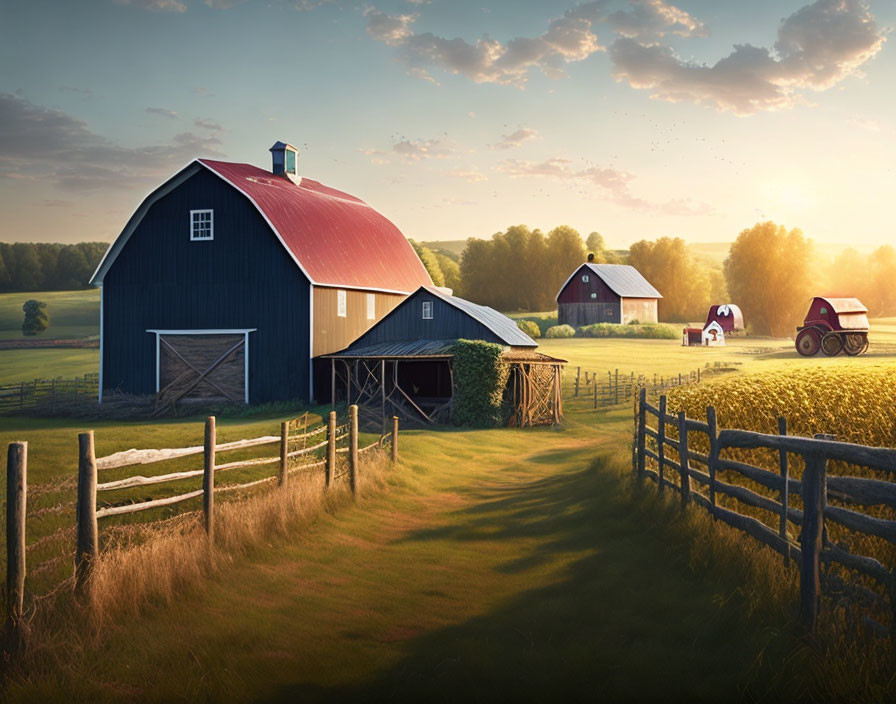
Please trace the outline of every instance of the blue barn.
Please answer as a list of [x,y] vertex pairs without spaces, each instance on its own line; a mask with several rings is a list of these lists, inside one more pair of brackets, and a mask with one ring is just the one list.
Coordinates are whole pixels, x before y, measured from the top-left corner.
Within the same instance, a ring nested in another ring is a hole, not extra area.
[[297,175],[297,151],[289,145],[279,141],[271,149],[274,168],[270,171],[246,164],[196,159],[147,196],[105,255],[91,281],[101,290],[100,402],[109,393],[156,394],[157,406],[190,400],[253,403],[314,397],[311,358],[345,348],[420,286],[432,281],[404,235],[389,221],[358,198]]

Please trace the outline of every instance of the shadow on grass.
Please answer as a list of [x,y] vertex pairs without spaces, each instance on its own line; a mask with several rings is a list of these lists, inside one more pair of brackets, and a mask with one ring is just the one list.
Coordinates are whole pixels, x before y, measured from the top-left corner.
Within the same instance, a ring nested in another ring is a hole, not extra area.
[[[741,577],[736,570],[693,568],[690,549],[696,533],[678,509],[647,492],[631,491],[621,469],[621,457],[611,461],[605,456],[586,469],[475,491],[473,505],[454,513],[448,525],[409,534],[403,541],[460,543],[472,551],[499,550],[506,540],[526,546],[494,569],[517,580],[522,588],[488,613],[408,641],[403,659],[360,687],[320,693],[294,686],[280,692],[275,700],[309,699],[383,701],[601,701],[760,700],[799,697],[798,680],[793,677],[793,640],[779,628],[781,613],[746,613]],[[538,586],[526,587],[527,572]]]

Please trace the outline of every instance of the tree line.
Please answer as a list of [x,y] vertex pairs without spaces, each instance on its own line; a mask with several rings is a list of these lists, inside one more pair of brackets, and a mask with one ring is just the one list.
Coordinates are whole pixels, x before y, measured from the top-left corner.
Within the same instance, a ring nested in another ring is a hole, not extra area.
[[0,292],[11,292],[85,289],[108,246],[101,242],[90,242],[68,245],[57,243],[0,243]]
[[761,222],[742,231],[731,246],[724,264],[696,254],[681,237],[637,241],[627,250],[611,250],[597,231],[584,238],[570,226],[559,226],[545,233],[518,224],[487,239],[469,238],[457,262],[448,251],[432,251],[423,243],[413,243],[436,284],[451,287],[458,296],[504,311],[550,311],[556,308],[556,294],[572,272],[593,252],[597,263],[618,263],[634,265],[663,296],[658,303],[658,317],[661,322],[703,322],[711,304],[734,303],[742,308],[749,331],[758,335],[792,336],[808,309],[812,296],[859,297],[874,317],[896,315],[896,249],[887,244],[866,255],[847,248],[831,259],[797,228],[790,229],[772,222]]

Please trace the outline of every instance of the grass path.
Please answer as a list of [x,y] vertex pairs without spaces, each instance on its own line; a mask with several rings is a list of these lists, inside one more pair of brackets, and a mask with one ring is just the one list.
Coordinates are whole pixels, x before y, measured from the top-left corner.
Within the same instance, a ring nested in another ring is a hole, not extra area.
[[321,518],[293,541],[264,547],[176,603],[151,611],[114,632],[99,649],[86,646],[63,673],[12,689],[9,699],[268,701],[410,700],[470,701],[574,699],[643,700],[728,700],[800,687],[782,664],[793,642],[779,630],[782,614],[746,613],[739,570],[694,563],[691,526],[676,511],[662,508],[650,494],[633,498],[626,488],[627,456],[622,450],[629,413],[618,411],[596,426],[573,419],[568,430],[415,432],[402,435],[402,462],[383,488],[352,507]]

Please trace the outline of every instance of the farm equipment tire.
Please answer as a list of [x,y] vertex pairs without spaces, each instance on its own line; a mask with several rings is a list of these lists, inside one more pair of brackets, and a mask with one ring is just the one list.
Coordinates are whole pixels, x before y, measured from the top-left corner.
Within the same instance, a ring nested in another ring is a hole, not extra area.
[[821,345],[821,334],[816,328],[806,328],[798,332],[795,343],[798,353],[804,356],[813,356],[818,353]]
[[869,344],[868,342],[867,335],[863,333],[849,333],[845,335],[844,346],[844,350],[848,356],[856,356],[864,353],[867,349]]
[[844,342],[842,337],[836,333],[826,333],[821,340],[821,348],[826,356],[837,356],[844,348]]

